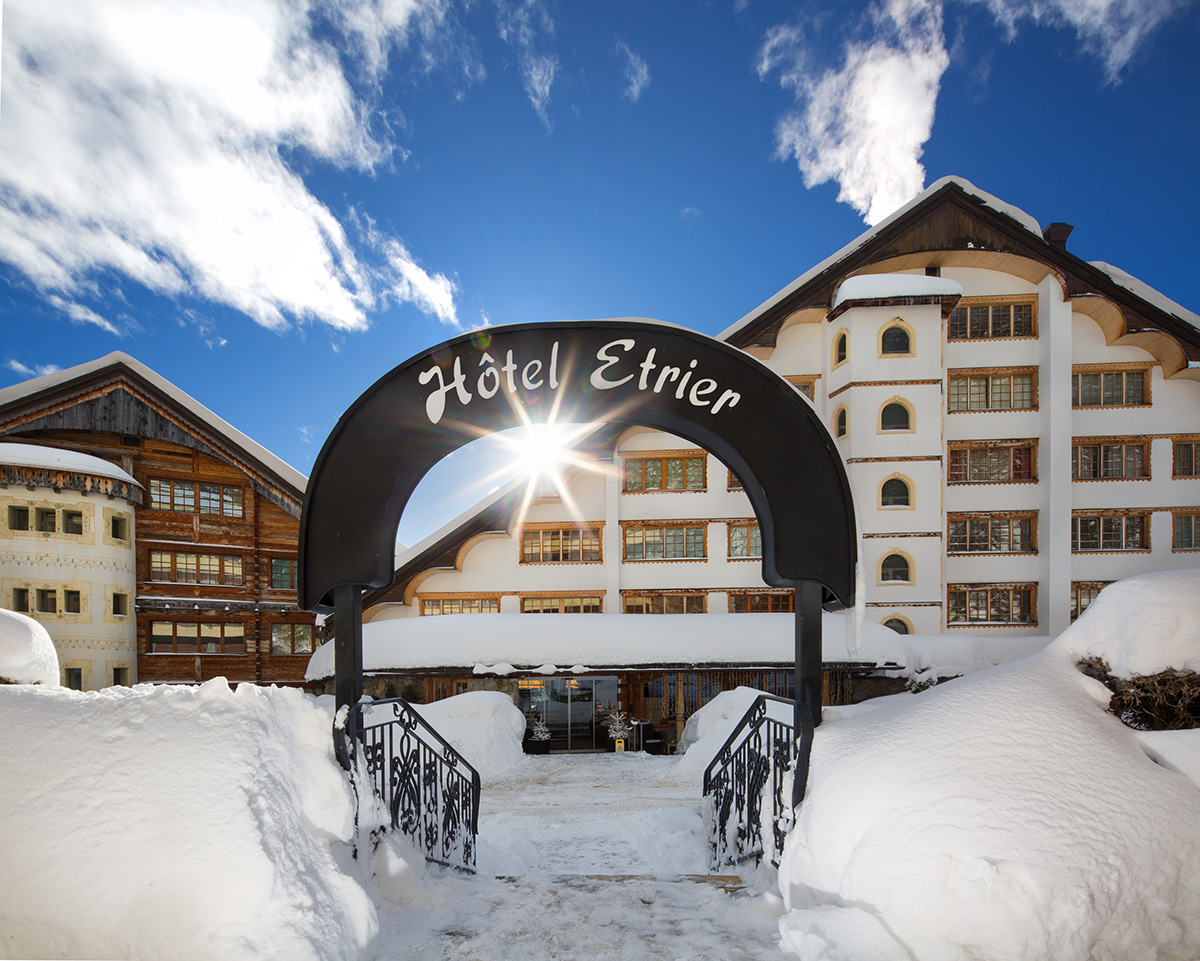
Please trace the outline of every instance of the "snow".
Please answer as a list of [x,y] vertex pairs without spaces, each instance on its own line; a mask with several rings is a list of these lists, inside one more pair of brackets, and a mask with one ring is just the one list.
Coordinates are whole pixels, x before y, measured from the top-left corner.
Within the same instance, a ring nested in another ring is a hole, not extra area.
[[764,692],[748,687],[740,686],[732,690],[722,692],[693,714],[687,721],[676,748],[677,753],[687,756],[686,768],[699,768],[700,773],[716,755],[752,704]]
[[199,687],[137,685],[84,694],[60,688],[0,687],[0,706],[5,748],[0,758],[0,955],[11,957],[168,957],[181,959],[326,958],[352,956],[368,944],[377,927],[376,912],[349,854],[353,815],[351,791],[332,756],[330,716],[302,692],[241,685],[234,692],[218,678]]
[[1200,316],[1172,300],[1154,288],[1134,276],[1119,268],[1101,261],[1093,261],[1089,264],[1104,273],[1115,283],[1166,313],[1179,318],[1194,327],[1200,328]]
[[522,742],[526,727],[525,717],[506,693],[477,691],[458,695],[425,705],[412,705],[442,736],[454,746],[479,773],[482,779],[499,774],[519,765],[524,761]]
[[[764,613],[666,616],[662,615],[577,615],[571,621],[570,658],[583,664],[612,667],[629,665],[729,663],[731,638],[737,638],[737,662],[748,665],[790,663],[794,661],[794,615]],[[363,626],[363,663],[365,673],[438,667],[457,667],[479,672],[507,673],[520,668],[547,674],[558,673],[557,660],[563,653],[562,621],[556,616],[533,617],[522,614],[457,614],[370,622]],[[872,621],[863,624],[858,650],[852,654],[847,636],[847,614],[823,614],[823,657],[826,662],[853,662],[871,665],[906,664],[902,636]],[[308,680],[325,679],[334,674],[334,644],[323,645],[312,655],[305,675]]]
[[59,685],[59,663],[56,650],[48,633],[37,620],[20,613],[0,609],[0,683],[29,684],[55,686]]
[[1177,571],[1136,576],[1108,585],[1075,623],[1053,643],[1077,659],[1096,657],[1103,659],[1115,676],[1126,678],[1159,673],[1169,668],[1200,673],[1200,571]]
[[961,297],[963,293],[962,285],[952,279],[919,275],[886,273],[882,274],[867,274],[849,277],[840,285],[832,306],[836,307],[845,302],[893,298],[956,296]]
[[0,443],[0,464],[93,475],[119,480],[136,487],[142,486],[129,474],[119,467],[101,458],[68,450],[16,443]]

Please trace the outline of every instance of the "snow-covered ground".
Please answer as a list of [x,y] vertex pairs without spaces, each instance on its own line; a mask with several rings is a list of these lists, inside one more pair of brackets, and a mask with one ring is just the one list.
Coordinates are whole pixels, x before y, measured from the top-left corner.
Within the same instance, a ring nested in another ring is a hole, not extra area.
[[[1197,731],[1138,733],[1105,712],[1108,691],[1074,667],[1080,657],[1102,657],[1117,674],[1200,665],[1200,573],[1151,575],[1111,585],[1071,629],[1037,654],[924,691],[828,711],[815,739],[808,792],[776,879],[764,868],[737,891],[685,877],[707,869],[698,780],[708,754],[737,720],[734,691],[692,724],[692,746],[682,759],[627,755],[524,757],[511,704],[496,694],[470,694],[428,707],[426,712],[484,773],[478,878],[432,869],[395,837],[353,859],[352,795],[332,756],[328,705],[297,692],[209,682],[199,687],[147,686],[80,694],[51,685],[0,685],[0,957],[337,958],[770,958],[785,950],[808,961],[1002,961],[1196,961],[1200,956],[1200,740]],[[27,655],[16,642],[0,649],[14,664]],[[0,676],[20,673],[0,659]]]

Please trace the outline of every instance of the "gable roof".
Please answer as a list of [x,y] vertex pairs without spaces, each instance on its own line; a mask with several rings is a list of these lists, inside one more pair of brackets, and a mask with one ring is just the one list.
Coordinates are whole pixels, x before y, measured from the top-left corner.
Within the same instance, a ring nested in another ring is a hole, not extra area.
[[253,488],[267,499],[298,516],[308,478],[241,432],[183,391],[135,358],[118,351],[88,362],[0,389],[0,435],[26,435],[40,430],[63,429],[92,429],[166,440],[197,449],[228,462],[245,472]]
[[[1200,359],[1200,317],[1127,274],[1106,264],[1085,262],[1051,240],[1053,224],[1044,233],[1034,218],[956,176],[940,179],[903,207],[777,292],[718,336],[738,347],[773,346],[780,329],[797,311],[820,310],[822,315],[833,306],[838,285],[850,274],[890,272],[921,267],[983,266],[1005,270],[1036,283],[1053,274],[1074,306],[1098,320],[1110,343],[1127,335],[1165,334],[1178,344],[1171,358],[1160,360],[1168,377]],[[1087,298],[1103,298],[1111,307],[1088,305]],[[1101,320],[1096,314],[1113,314]]]

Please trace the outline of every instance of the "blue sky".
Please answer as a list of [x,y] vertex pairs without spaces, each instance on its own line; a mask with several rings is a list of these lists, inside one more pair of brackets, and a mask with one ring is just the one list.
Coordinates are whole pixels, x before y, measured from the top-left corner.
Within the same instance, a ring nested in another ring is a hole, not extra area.
[[[917,0],[769,3],[762,0],[557,2],[553,0],[411,0],[354,4],[320,0],[8,0],[4,11],[0,105],[0,386],[120,350],[132,354],[305,473],[344,408],[391,367],[459,332],[485,324],[615,316],[650,316],[715,334],[942,175],[957,173],[1040,220],[1074,223],[1071,251],[1119,266],[1197,311],[1200,125],[1200,4],[1186,0]],[[423,487],[400,531],[410,542],[463,506]]]

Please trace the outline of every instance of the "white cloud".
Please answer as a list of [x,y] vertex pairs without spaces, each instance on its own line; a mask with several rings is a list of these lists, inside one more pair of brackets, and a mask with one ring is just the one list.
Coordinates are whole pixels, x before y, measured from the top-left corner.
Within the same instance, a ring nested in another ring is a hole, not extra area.
[[195,295],[237,309],[267,327],[280,329],[297,320],[318,320],[340,330],[364,329],[382,294],[403,291],[404,274],[386,278],[351,242],[337,217],[313,194],[282,154],[305,156],[320,164],[367,171],[390,160],[392,145],[369,127],[370,103],[352,84],[327,37],[330,29],[341,30],[364,90],[379,80],[390,47],[435,33],[442,0],[405,0],[349,5],[332,0],[89,0],[71,3],[43,2],[9,6],[4,27],[3,136],[0,140],[0,258],[15,266],[80,323],[109,323],[69,300],[81,291],[100,292],[113,276],[131,279],[162,295]]
[[840,186],[838,199],[849,204],[873,225],[921,190],[925,173],[919,159],[932,128],[940,80],[950,61],[943,40],[941,5],[935,0],[891,0],[872,10],[874,33],[870,40],[846,45],[844,66],[813,77],[808,68],[808,51],[798,27],[782,27],[770,32],[759,54],[759,77],[778,71],[782,85],[793,90],[802,106],[781,118],[776,129],[778,157],[795,157],[808,188],[834,179]]
[[554,54],[542,53],[537,50],[539,35],[554,36],[555,24],[542,0],[497,0],[497,26],[500,39],[512,46],[516,52],[523,85],[533,107],[547,129],[551,128],[548,111],[552,88],[559,66],[558,58]]
[[637,102],[644,91],[650,84],[651,78],[647,62],[637,54],[623,41],[619,41],[617,45],[618,52],[625,60],[623,75],[626,85],[623,95],[633,102]]
[[27,378],[41,376],[59,371],[61,367],[52,364],[48,365],[35,365],[31,367],[24,364],[14,359],[9,359],[6,365],[11,370]]
[[73,323],[94,325],[118,337],[123,336],[124,332],[111,322],[86,306],[73,302],[68,301],[57,295],[50,295],[47,299],[51,306],[66,314]]
[[679,215],[682,220],[689,222],[693,222],[699,219],[702,215],[702,211],[695,207],[687,206],[680,210]]
[[[846,43],[840,67],[818,68],[816,52],[829,45],[810,41],[800,23],[779,24],[768,31],[759,50],[757,67],[760,78],[776,75],[781,87],[793,94],[798,105],[776,124],[776,151],[779,158],[795,158],[808,188],[833,180],[839,185],[838,200],[849,204],[873,225],[921,191],[926,175],[920,159],[932,131],[938,93],[950,59],[946,49],[942,0],[881,0],[869,9],[862,36]],[[1022,19],[1041,25],[1073,28],[1085,49],[1100,58],[1109,81],[1114,82],[1150,33],[1191,0],[960,0],[986,6],[1011,41]],[[986,83],[987,66],[967,78],[970,85]]]

